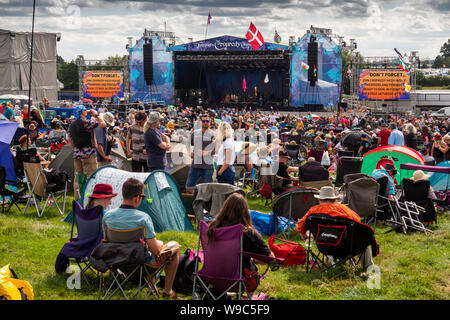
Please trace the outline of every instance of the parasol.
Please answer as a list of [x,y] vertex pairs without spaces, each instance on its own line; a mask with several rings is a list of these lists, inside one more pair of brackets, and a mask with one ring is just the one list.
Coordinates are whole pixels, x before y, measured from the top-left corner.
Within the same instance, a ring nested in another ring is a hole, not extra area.
[[372,143],[372,139],[371,136],[366,133],[362,131],[351,131],[343,136],[341,140],[341,144],[346,147],[359,145],[362,140],[361,137],[364,135],[369,143]]

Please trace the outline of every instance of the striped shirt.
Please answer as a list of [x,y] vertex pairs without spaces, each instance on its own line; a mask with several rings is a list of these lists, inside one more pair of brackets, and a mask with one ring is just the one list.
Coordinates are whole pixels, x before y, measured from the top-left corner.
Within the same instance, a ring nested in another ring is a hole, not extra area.
[[137,124],[133,124],[135,125],[130,126],[128,133],[129,136],[131,141],[131,145],[130,149],[132,150],[132,159],[135,161],[147,161],[147,157],[144,153],[145,148],[144,137],[144,133],[143,128],[142,128]]
[[[90,146],[88,147],[84,147],[80,148],[74,147],[73,152],[73,158],[76,159],[85,159],[93,157],[97,155],[96,147],[94,146]],[[98,127],[98,124],[94,117],[89,120],[84,121],[84,126],[87,131],[91,131],[91,132],[96,128]]]

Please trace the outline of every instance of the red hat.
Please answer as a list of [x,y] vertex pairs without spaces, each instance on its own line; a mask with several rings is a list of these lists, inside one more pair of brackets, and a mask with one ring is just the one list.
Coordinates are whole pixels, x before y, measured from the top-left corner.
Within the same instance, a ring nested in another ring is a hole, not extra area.
[[118,195],[118,193],[113,193],[113,189],[111,185],[107,184],[96,184],[92,193],[89,197],[90,198],[110,198],[114,197]]

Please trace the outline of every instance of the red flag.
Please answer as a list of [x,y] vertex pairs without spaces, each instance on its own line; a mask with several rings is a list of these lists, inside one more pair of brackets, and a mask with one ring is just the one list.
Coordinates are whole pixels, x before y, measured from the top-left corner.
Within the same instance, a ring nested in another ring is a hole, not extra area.
[[208,13],[208,17],[207,22],[208,26],[210,23],[210,21],[212,17],[211,17],[210,13]]
[[252,46],[254,50],[257,50],[263,45],[264,41],[262,34],[259,31],[253,24],[252,21],[249,28],[249,29],[246,35],[246,37],[249,42]]

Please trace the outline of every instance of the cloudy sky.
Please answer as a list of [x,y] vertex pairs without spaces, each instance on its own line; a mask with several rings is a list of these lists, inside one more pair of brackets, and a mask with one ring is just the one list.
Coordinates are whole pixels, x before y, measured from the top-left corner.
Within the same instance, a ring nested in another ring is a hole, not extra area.
[[[207,38],[225,35],[244,37],[251,20],[262,33],[266,41],[273,42],[273,36],[276,29],[282,38],[282,44],[288,44],[289,36],[302,37],[310,26],[332,29],[334,34],[342,36],[349,44],[351,37],[357,41],[359,51],[365,57],[380,56],[396,56],[393,48],[397,48],[402,52],[418,51],[421,58],[435,58],[444,42],[450,38],[450,0],[442,0],[292,0],[137,0],[133,1],[97,0],[36,0],[37,7],[36,11],[35,30],[45,32],[61,32],[62,38],[58,45],[58,54],[69,61],[81,54],[87,59],[104,59],[112,55],[123,55],[127,53],[125,47],[128,37],[133,37],[134,41],[141,37],[145,28],[149,30],[165,30],[175,32],[177,44],[186,43],[190,37],[195,41],[205,39],[206,23],[209,11],[213,19],[207,30]],[[0,28],[18,31],[31,31],[32,0],[0,0]]]

